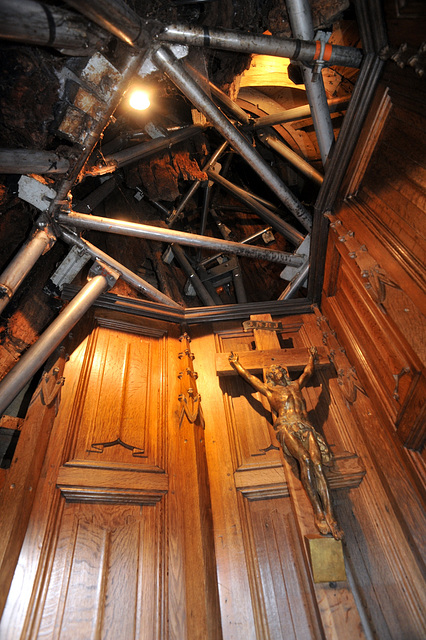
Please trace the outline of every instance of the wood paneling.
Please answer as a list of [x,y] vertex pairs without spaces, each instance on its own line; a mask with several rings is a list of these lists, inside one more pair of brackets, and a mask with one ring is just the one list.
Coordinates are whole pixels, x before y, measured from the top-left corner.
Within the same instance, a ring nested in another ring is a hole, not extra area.
[[230,435],[221,391],[216,373],[215,362],[216,342],[209,326],[191,327],[192,348],[197,353],[198,388],[201,394],[205,426],[206,452],[209,474],[213,522],[221,621],[224,640],[267,638],[262,614],[264,606],[260,595],[252,592],[252,583],[258,569],[252,557],[246,555],[242,530],[244,517],[241,501],[235,489],[233,474],[235,470],[235,448],[230,449]]
[[221,636],[211,518],[210,498],[202,423],[181,420],[179,398],[179,354],[181,349],[178,326],[140,318],[124,319],[111,312],[99,312],[88,330],[87,319],[75,330],[80,339],[66,366],[60,410],[53,426],[20,557],[1,624],[1,638],[111,638],[220,640]]
[[33,631],[36,637],[73,639],[78,638],[139,638],[141,628],[150,629],[151,638],[157,637],[155,621],[159,614],[160,557],[161,550],[153,534],[160,529],[158,521],[156,527],[151,514],[152,508],[122,507],[79,504],[66,504],[59,525],[56,549],[49,577],[38,629]]
[[[222,615],[238,597],[243,576],[248,580],[255,638],[285,638],[342,637],[343,629],[355,637],[364,637],[356,607],[347,583],[331,585],[313,585],[304,535],[316,533],[311,507],[300,485],[296,466],[287,462],[284,471],[282,454],[271,425],[270,407],[245,382],[235,375],[228,375],[226,359],[230,351],[238,352],[249,367],[259,370],[259,361],[270,365],[270,356],[292,363],[298,371],[306,365],[308,358],[308,346],[312,343],[306,331],[305,317],[284,318],[280,341],[286,345],[293,343],[294,349],[278,350],[279,340],[274,332],[256,331],[245,334],[241,328],[224,324],[215,326],[215,342],[206,334],[194,338],[194,349],[202,354],[203,363],[210,368],[207,377],[205,367],[199,381],[206,421],[206,433],[213,433],[207,441],[207,451],[212,490],[213,521],[215,532],[220,531],[220,536],[215,535],[219,584],[226,584],[227,589],[220,593]],[[335,473],[339,483],[359,484],[364,473],[356,455],[339,451],[337,469],[330,469],[329,478]],[[322,344],[322,335],[317,333],[325,375],[335,374]],[[235,549],[242,544],[246,564],[238,566],[235,556],[229,557],[231,543]],[[316,387],[308,408],[316,407],[321,390]],[[231,501],[234,501],[233,527],[226,526]],[[238,575],[240,583],[232,581],[232,588],[228,581],[231,566]],[[212,346],[215,350],[219,377],[214,377]],[[224,637],[244,637],[233,634],[223,621]],[[222,466],[218,469],[217,450],[220,446]],[[222,483],[213,481],[213,477],[222,478]],[[224,483],[225,476],[234,481]],[[332,613],[329,606],[334,603]]]
[[[35,392],[25,420],[21,428],[21,433],[10,468],[5,475],[5,482],[0,495],[1,530],[0,543],[0,616],[3,609],[24,538],[43,463],[58,405],[56,401],[47,406],[42,395],[42,383]],[[58,357],[63,360],[66,354],[56,351],[46,365],[46,373],[49,374],[57,365]]]
[[163,330],[140,327],[121,321],[116,324],[110,317],[98,317],[99,325],[92,334],[89,347],[93,354],[82,391],[82,397],[75,400],[79,407],[78,420],[78,434],[72,459],[95,463],[130,464],[143,467],[164,468],[164,451],[165,431],[161,432],[160,427],[165,421],[165,378],[162,372],[166,354],[166,336]]
[[[403,638],[421,638],[426,628],[426,620],[422,602],[425,585],[423,557],[425,519],[424,492],[417,484],[409,463],[396,434],[389,434],[377,408],[377,403],[369,399],[365,392],[359,391],[354,402],[349,406],[341,390],[338,379],[332,377],[327,380],[322,369],[316,374],[322,389],[322,401],[317,405],[315,413],[318,421],[323,422],[327,440],[347,450],[355,451],[367,469],[364,479],[356,489],[335,492],[334,496],[337,514],[345,532],[345,558],[348,577],[364,627],[374,637],[398,639]],[[305,327],[312,339],[318,341],[320,333],[326,343],[334,339],[331,328],[324,317],[317,313]],[[348,365],[349,352],[342,354]],[[338,321],[331,326],[340,326]]]
[[[323,308],[340,332],[341,339],[357,369],[367,391],[375,400],[385,422],[398,428],[402,442],[421,451],[426,435],[422,390],[425,384],[426,353],[425,348],[425,277],[424,260],[426,245],[426,203],[423,183],[426,170],[424,151],[420,142],[426,119],[415,109],[424,94],[424,89],[415,92],[411,103],[404,99],[399,85],[393,76],[386,75],[389,85],[382,84],[377,93],[387,104],[385,119],[380,125],[380,134],[373,136],[376,142],[374,151],[367,162],[361,162],[371,145],[367,133],[361,138],[347,176],[363,164],[363,171],[357,176],[357,193],[350,193],[344,188],[342,193],[348,197],[332,218],[324,282]],[[373,109],[365,131],[377,128],[377,115]]]
[[[424,542],[425,518],[423,461],[420,455],[425,439],[425,302],[425,217],[426,205],[424,183],[426,168],[424,149],[424,86],[411,68],[400,69],[389,61],[347,173],[340,195],[331,219],[321,310],[317,320],[327,344],[331,333],[337,338],[360,383],[360,389],[335,438],[349,439],[348,447],[362,457],[367,473],[358,489],[340,493],[336,507],[346,532],[347,570],[360,611],[364,611],[363,623],[379,638],[422,638],[426,632],[424,605]],[[336,392],[336,379],[330,379],[328,386],[330,412],[343,413],[347,410]],[[400,3],[405,27],[410,20],[413,29],[410,35],[415,38],[414,15],[409,15],[408,7],[416,3]],[[395,36],[400,19],[394,2],[391,10],[397,20],[390,31]],[[419,450],[407,452],[403,445]],[[321,369],[317,376],[324,378]]]
[[[130,317],[125,321],[113,312],[102,311],[85,339],[76,328],[77,346],[67,364],[59,412],[53,426],[24,543],[1,625],[2,638],[117,638],[223,640],[300,638],[421,638],[425,627],[422,605],[422,532],[424,524],[420,492],[397,437],[390,438],[338,340],[321,313],[282,319],[281,333],[244,332],[238,323],[192,326],[190,348],[204,417],[192,423],[181,410],[179,372],[181,368],[179,330],[168,323]],[[237,376],[219,376],[215,366],[233,349],[257,366],[255,352],[270,351],[300,369],[312,344],[318,345],[323,360],[304,392],[310,419],[324,435],[334,454],[335,465],[327,470],[337,516],[345,532],[344,552],[348,581],[314,584],[305,539],[316,534],[310,505],[300,483],[296,465],[282,456],[272,427],[269,406]],[[107,438],[116,438],[124,417],[132,415],[126,436],[135,447],[105,446],[101,452],[87,452],[94,428],[104,425]],[[131,381],[123,373],[132,357],[137,361]],[[111,367],[117,381],[114,387],[107,371],[113,352],[118,364]],[[141,399],[148,406],[127,411]],[[340,274],[336,281],[336,295],[341,294]],[[125,389],[137,389],[132,401]],[[343,271],[348,260],[342,253]]]

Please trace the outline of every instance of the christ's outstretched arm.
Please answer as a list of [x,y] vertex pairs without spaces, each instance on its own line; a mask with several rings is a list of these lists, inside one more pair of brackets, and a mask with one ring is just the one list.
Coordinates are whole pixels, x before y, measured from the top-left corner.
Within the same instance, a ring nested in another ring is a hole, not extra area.
[[260,381],[257,377],[249,373],[245,367],[240,363],[238,354],[231,353],[229,357],[229,361],[231,365],[245,380],[251,384],[256,391],[258,391],[264,395],[267,395],[267,388],[265,384]]

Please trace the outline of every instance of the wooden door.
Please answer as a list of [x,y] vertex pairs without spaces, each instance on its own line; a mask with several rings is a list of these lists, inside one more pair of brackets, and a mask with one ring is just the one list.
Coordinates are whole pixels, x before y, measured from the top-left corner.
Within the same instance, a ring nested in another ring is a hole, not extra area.
[[205,465],[203,426],[198,418],[190,422],[180,410],[179,354],[182,350],[178,326],[154,321],[124,318],[108,312],[99,312],[91,332],[75,348],[65,369],[65,380],[59,412],[53,427],[25,538],[2,620],[1,638],[115,639],[196,638],[220,638],[213,545],[210,540],[211,532],[208,483]]

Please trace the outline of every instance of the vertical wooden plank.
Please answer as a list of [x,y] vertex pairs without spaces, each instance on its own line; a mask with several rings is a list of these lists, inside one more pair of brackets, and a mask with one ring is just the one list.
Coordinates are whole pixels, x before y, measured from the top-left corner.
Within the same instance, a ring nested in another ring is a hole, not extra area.
[[221,392],[215,368],[215,354],[216,348],[214,336],[206,326],[191,327],[192,346],[197,359],[197,367],[199,374],[197,385],[202,397],[202,405],[205,418],[205,427],[206,449],[211,495],[219,594],[223,636],[224,640],[254,640],[258,637],[256,630],[259,624],[255,619],[252,601],[250,597],[251,589],[250,579],[246,563],[240,512],[233,476],[234,467],[229,446],[229,437]]
[[23,425],[10,469],[5,472],[4,482],[0,495],[0,526],[1,530],[0,543],[0,616],[1,616],[24,538],[42,466],[55,416],[55,403],[48,407],[42,404],[39,385]]
[[278,500],[256,501],[250,503],[250,514],[252,519],[254,535],[268,618],[268,622],[272,638],[301,639],[323,637],[318,627],[316,607],[305,588],[311,579],[304,560],[291,502],[288,498]]
[[[37,607],[42,594],[40,589],[34,587],[39,569],[39,563],[45,561],[48,556],[48,550],[54,534],[56,515],[58,507],[59,493],[55,489],[57,469],[63,460],[62,456],[64,447],[69,446],[69,435],[67,431],[68,417],[78,409],[74,402],[76,395],[81,387],[80,366],[86,355],[86,350],[90,346],[85,338],[70,355],[70,359],[65,368],[65,382],[61,395],[61,401],[58,414],[54,423],[46,452],[46,456],[42,462],[40,477],[33,500],[32,514],[39,513],[38,518],[30,517],[19,557],[0,624],[0,636],[8,640],[19,639],[31,621],[31,614]],[[25,466],[27,461],[15,457],[18,474]],[[58,432],[57,424],[61,421],[64,426],[62,433]],[[76,343],[81,333],[75,328]],[[45,462],[50,455],[50,465]],[[34,446],[34,453],[38,450]]]

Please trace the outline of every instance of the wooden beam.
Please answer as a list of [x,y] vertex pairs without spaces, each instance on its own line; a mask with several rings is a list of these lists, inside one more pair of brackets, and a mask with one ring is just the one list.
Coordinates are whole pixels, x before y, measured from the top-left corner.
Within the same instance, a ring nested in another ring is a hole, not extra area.
[[[241,364],[251,373],[262,373],[263,369],[273,365],[280,365],[287,368],[290,371],[303,370],[309,359],[309,354],[308,349],[302,348],[296,348],[292,349],[273,349],[258,351],[244,351],[239,354]],[[216,356],[216,368],[218,376],[238,375],[229,363],[229,353],[218,353]],[[327,356],[325,347],[317,347],[319,359],[315,366],[320,367],[330,366],[330,362]]]

